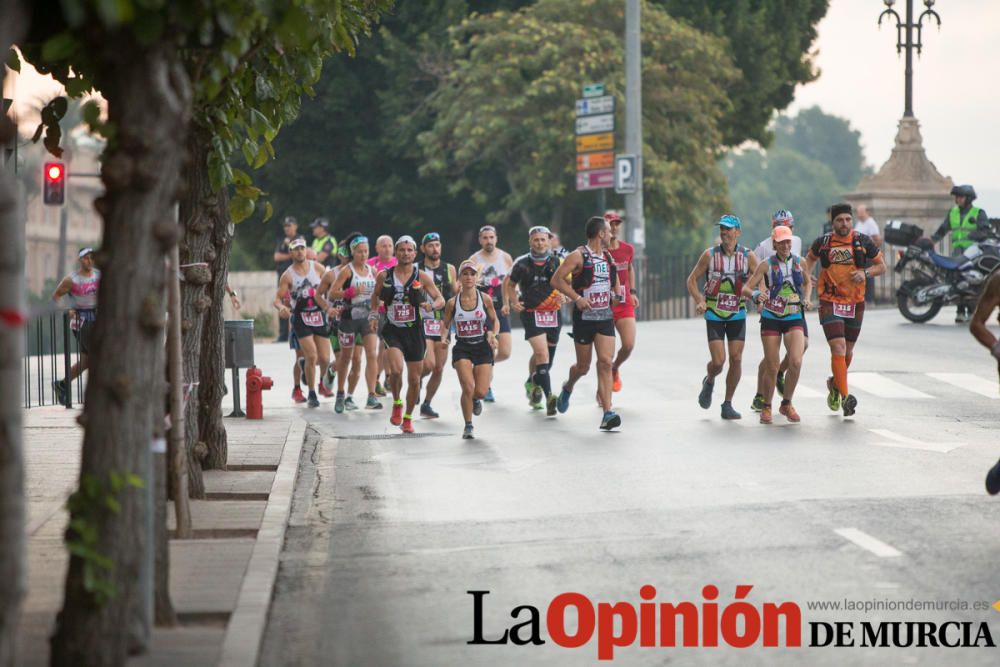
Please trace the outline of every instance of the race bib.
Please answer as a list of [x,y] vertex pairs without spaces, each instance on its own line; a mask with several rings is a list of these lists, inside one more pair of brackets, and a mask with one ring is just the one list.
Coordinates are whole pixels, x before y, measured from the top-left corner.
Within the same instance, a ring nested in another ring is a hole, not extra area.
[[584,296],[587,298],[591,305],[591,310],[598,310],[610,308],[611,296],[611,292],[606,286],[602,289],[586,290]]
[[475,320],[456,320],[457,336],[460,338],[478,338],[484,335],[483,321],[477,319]]
[[833,313],[835,316],[847,319],[851,319],[855,318],[856,310],[856,304],[849,304],[833,303]]
[[392,321],[395,323],[408,323],[416,321],[416,314],[415,309],[412,304],[394,303],[392,306]]
[[424,332],[426,336],[440,337],[442,333],[443,320],[424,319],[423,322]]
[[348,332],[340,331],[338,334],[339,343],[342,348],[349,348],[354,346],[355,342],[355,334],[352,332]]
[[766,300],[764,304],[764,309],[778,315],[784,315],[787,303],[787,300],[781,296]]
[[535,311],[534,314],[535,325],[540,328],[553,328],[558,326],[558,311]]
[[305,311],[300,314],[303,324],[310,327],[320,327],[324,326],[323,312],[319,311]]
[[735,294],[721,293],[717,295],[716,308],[719,311],[729,313],[739,313],[740,300],[739,296]]

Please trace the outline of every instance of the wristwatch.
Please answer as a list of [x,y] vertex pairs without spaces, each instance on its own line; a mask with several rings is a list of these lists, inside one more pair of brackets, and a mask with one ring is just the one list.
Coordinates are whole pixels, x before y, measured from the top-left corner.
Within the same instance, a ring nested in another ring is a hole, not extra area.
[[233,289],[228,290],[229,297],[235,297],[237,296],[237,292]]

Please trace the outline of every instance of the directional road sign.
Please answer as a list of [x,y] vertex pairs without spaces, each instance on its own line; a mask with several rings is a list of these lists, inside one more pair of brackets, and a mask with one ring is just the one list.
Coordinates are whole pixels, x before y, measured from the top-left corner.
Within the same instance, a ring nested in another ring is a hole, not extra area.
[[614,186],[615,172],[613,169],[597,170],[585,171],[577,173],[576,190],[581,191],[608,188]]
[[595,169],[603,169],[612,168],[614,163],[614,154],[610,151],[605,152],[585,153],[577,154],[577,171],[583,171]]
[[630,194],[637,191],[639,175],[638,172],[638,161],[636,155],[630,154],[622,154],[615,157],[615,192],[621,194]]
[[583,97],[587,98],[598,97],[604,95],[605,87],[603,83],[594,83],[594,84],[583,85]]
[[599,97],[578,99],[576,102],[576,116],[583,116],[610,113],[614,113],[615,103],[615,97],[608,95]]
[[608,114],[589,116],[583,116],[576,119],[576,135],[593,134],[614,131],[614,115],[610,113]]
[[613,133],[609,132],[608,133],[579,136],[576,139],[576,151],[580,153],[592,151],[605,151],[614,148],[614,137]]

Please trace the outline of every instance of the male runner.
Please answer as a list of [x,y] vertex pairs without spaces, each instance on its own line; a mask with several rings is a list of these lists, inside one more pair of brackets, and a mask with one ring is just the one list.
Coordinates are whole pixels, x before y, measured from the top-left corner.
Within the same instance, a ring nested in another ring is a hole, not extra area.
[[618,276],[619,293],[621,298],[621,303],[613,308],[614,321],[620,342],[619,350],[612,365],[613,392],[621,392],[622,384],[619,371],[621,366],[629,357],[634,349],[636,337],[636,317],[635,310],[639,304],[633,268],[634,247],[618,237],[624,221],[616,212],[607,212],[604,217],[609,223],[611,228],[611,241],[609,247],[609,252],[613,258]]
[[[1000,371],[1000,341],[987,329],[986,322],[1000,305],[1000,273],[994,273],[990,278],[985,286],[970,324],[970,332],[981,344],[989,349],[994,358],[998,360],[998,371]],[[989,471],[986,477],[986,489],[989,494],[996,495],[1000,490],[1000,460]]]
[[854,348],[860,334],[865,306],[865,279],[883,274],[886,269],[881,251],[867,235],[855,231],[852,224],[853,212],[850,204],[842,203],[831,206],[832,230],[816,239],[811,246],[805,261],[805,271],[810,275],[817,260],[821,265],[818,280],[819,318],[831,351],[831,365],[833,376],[827,380],[828,396],[827,405],[833,412],[842,407],[844,417],[855,414],[858,399],[848,392],[848,369],[852,361]]
[[[319,407],[319,402],[316,392],[316,365],[326,368],[330,358],[330,344],[327,337],[328,327],[325,312],[330,306],[318,291],[324,271],[323,265],[316,261],[306,259],[306,241],[300,238],[292,242],[289,246],[293,264],[282,274],[274,303],[280,317],[291,318],[290,328],[295,334],[304,359],[306,383],[309,389],[307,403],[310,408]],[[292,309],[285,306],[284,299],[290,293],[292,300]]]
[[760,422],[764,424],[772,424],[771,402],[780,361],[780,345],[784,341],[788,371],[779,412],[791,422],[798,423],[801,419],[791,403],[799,377],[805,346],[805,312],[810,306],[808,296],[811,291],[811,274],[803,272],[800,257],[792,253],[793,235],[789,226],[777,225],[771,233],[776,254],[760,262],[743,288],[743,296],[754,299],[755,290],[763,280],[764,286],[755,297],[761,311],[761,335],[764,352],[764,366]]
[[503,284],[503,302],[520,315],[525,337],[532,349],[533,354],[529,361],[529,374],[525,386],[532,408],[541,409],[541,398],[545,397],[548,417],[556,415],[557,397],[552,393],[550,374],[561,327],[560,309],[563,300],[559,292],[552,287],[551,281],[561,262],[549,246],[550,232],[547,227],[537,226],[529,230],[529,253],[518,257],[514,262],[510,272]]
[[69,297],[71,307],[69,311],[71,329],[78,343],[79,354],[78,361],[71,367],[68,377],[52,382],[55,397],[59,404],[65,405],[71,390],[71,383],[89,367],[90,348],[92,344],[92,333],[97,311],[97,299],[101,276],[101,272],[94,267],[93,248],[85,247],[78,252],[79,268],[62,279],[52,295],[52,300],[57,303],[64,297]]
[[[704,251],[687,279],[687,288],[696,305],[696,313],[704,314],[711,357],[698,399],[699,405],[707,410],[711,405],[715,377],[721,374],[726,362],[727,346],[729,358],[729,369],[727,373],[725,398],[721,406],[721,417],[726,420],[740,419],[741,415],[732,406],[731,402],[741,377],[741,360],[745,342],[746,310],[742,289],[749,276],[757,267],[757,258],[745,247],[736,243],[741,231],[741,222],[738,217],[728,214],[721,217],[719,223],[720,244]],[[699,289],[698,282],[703,276],[706,280],[704,290]]]
[[[766,359],[762,359],[758,368],[757,389],[750,408],[757,413],[762,411],[764,399],[764,372],[767,365]],[[770,235],[756,246],[754,253],[760,262],[764,262],[776,254],[775,245],[771,235]],[[779,226],[785,226],[794,230],[794,218],[790,211],[783,209],[778,209],[772,216],[772,232]],[[785,386],[785,374],[788,368],[788,353],[781,360],[775,380],[775,384],[778,394],[784,396]],[[802,259],[802,241],[800,237],[793,234],[791,238],[791,254]],[[808,349],[808,332],[807,319],[803,316],[802,320],[805,342],[803,352]]]
[[[390,424],[399,425],[404,433],[413,433],[412,412],[419,397],[421,373],[425,351],[425,341],[421,319],[435,309],[443,308],[445,303],[431,276],[415,267],[416,241],[406,234],[396,241],[397,265],[378,274],[372,297],[369,319],[369,332],[376,332],[378,328],[378,306],[384,306],[387,319],[381,335],[387,348],[387,382],[394,398]],[[401,397],[404,366],[407,374],[407,389],[405,413]],[[426,315],[421,315],[420,310],[429,311]],[[430,304],[425,297],[425,292],[431,299]]]
[[585,229],[587,243],[569,254],[551,279],[551,284],[574,302],[573,333],[577,361],[570,369],[568,378],[557,400],[557,410],[564,414],[568,408],[570,396],[577,381],[588,373],[595,349],[597,354],[598,398],[604,412],[600,426],[605,431],[621,425],[621,417],[613,411],[611,402],[612,386],[611,368],[615,344],[615,331],[612,309],[620,300],[617,288],[617,276],[611,256],[607,251],[611,236],[610,226],[604,218],[594,216],[587,221]]
[[[427,418],[436,418],[440,415],[432,408],[431,403],[440,385],[448,352],[448,339],[443,336],[442,326],[443,320],[443,310],[436,310],[422,321],[427,342],[422,374],[422,378],[429,376],[426,389],[420,411],[421,416]],[[421,249],[425,259],[418,267],[432,276],[434,283],[446,301],[452,298],[457,280],[455,265],[441,261],[442,247],[440,236],[436,231],[423,235]]]
[[[502,308],[502,282],[509,273],[514,260],[510,255],[497,247],[497,235],[495,227],[486,225],[479,229],[479,241],[481,249],[468,258],[476,266],[479,273],[479,289],[492,298],[499,319],[500,333],[498,339],[498,348],[494,362],[502,362],[510,356],[512,343],[508,309]],[[491,403],[495,400],[491,387],[484,400]]]
[[[394,243],[392,237],[383,234],[376,239],[375,249],[376,255],[368,260],[369,264],[375,268],[377,273],[396,266],[397,260],[394,254]],[[385,372],[387,359],[385,345],[381,343],[378,360],[376,386],[375,390],[377,398],[387,396],[383,383],[380,381]],[[379,335],[385,320],[385,313],[380,311]]]

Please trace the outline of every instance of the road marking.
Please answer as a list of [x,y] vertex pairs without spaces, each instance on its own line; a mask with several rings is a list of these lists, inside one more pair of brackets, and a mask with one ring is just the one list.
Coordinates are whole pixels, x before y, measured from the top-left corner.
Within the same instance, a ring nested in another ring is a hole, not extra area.
[[984,379],[976,375],[969,373],[926,373],[926,375],[932,378],[974,393],[993,399],[1000,399],[1000,392],[997,382]]
[[961,442],[927,442],[918,440],[897,434],[887,429],[868,429],[869,431],[887,439],[887,442],[874,442],[873,445],[888,447],[915,449],[942,453],[946,453],[965,444]]
[[795,387],[795,396],[801,398],[822,398],[826,396],[826,392],[820,392],[800,384]]
[[834,530],[834,532],[860,547],[869,551],[882,558],[891,557],[897,557],[903,554],[893,547],[855,528],[840,528]]
[[868,393],[884,398],[899,398],[932,399],[933,397],[889,378],[883,376],[878,373],[866,372],[849,373],[848,380],[850,388],[857,387]]

